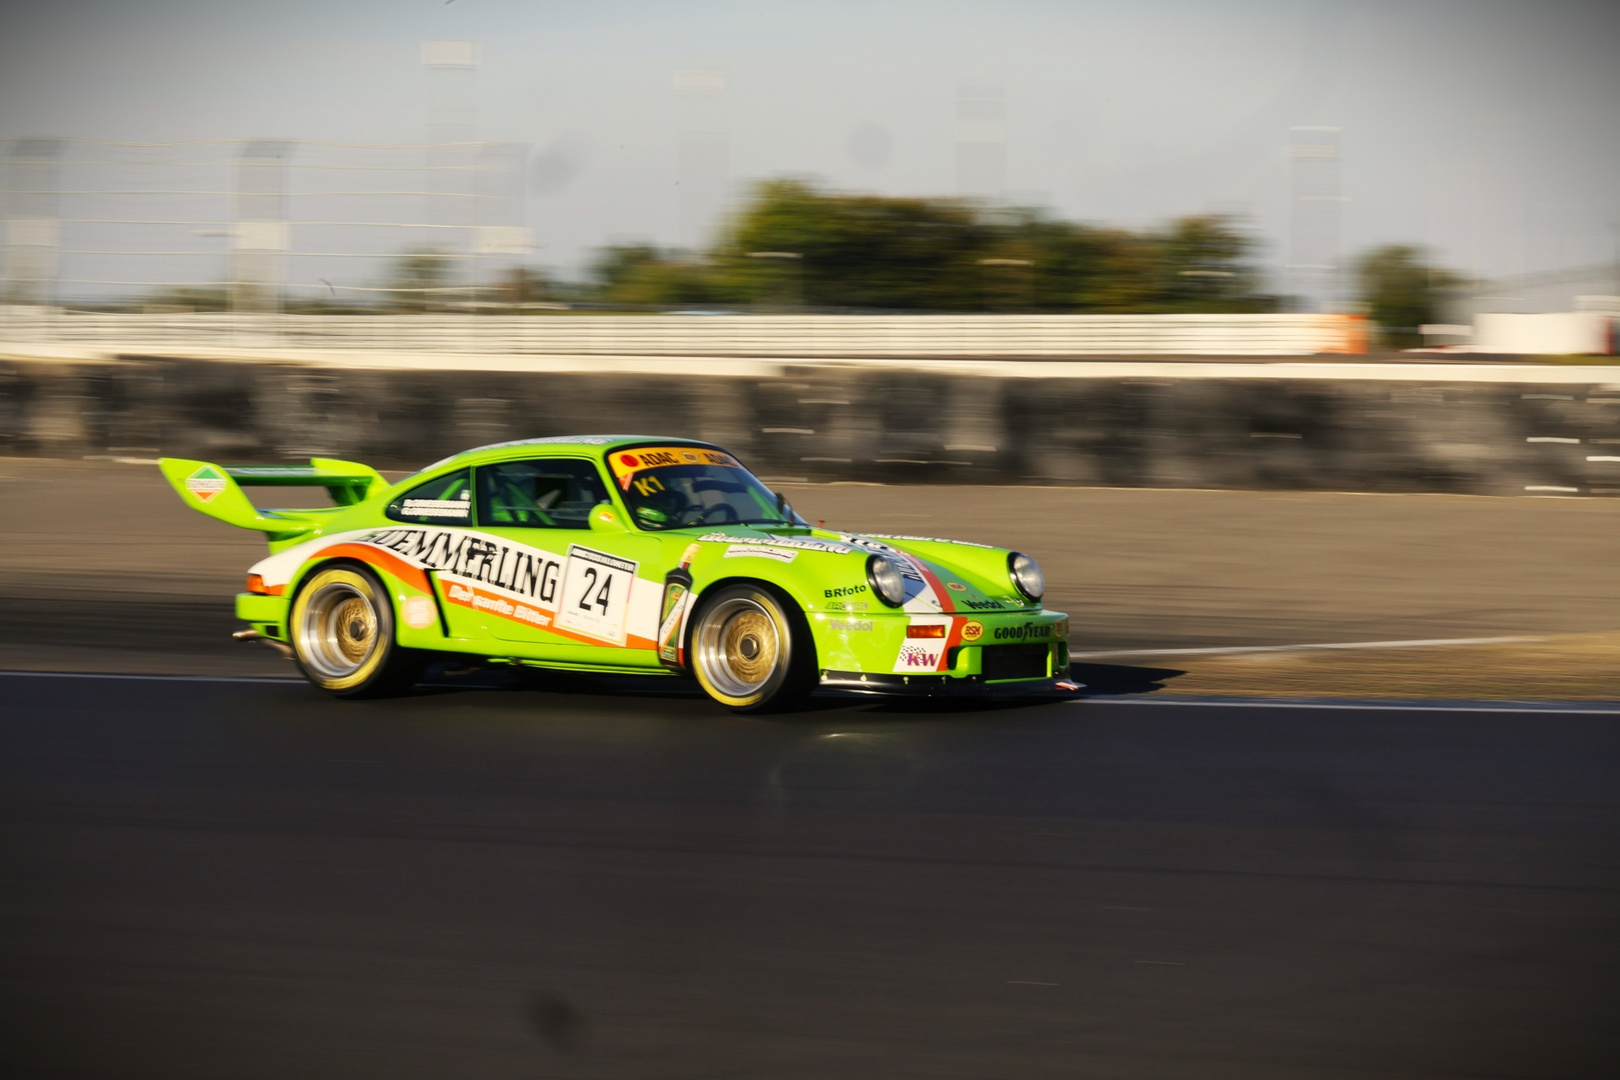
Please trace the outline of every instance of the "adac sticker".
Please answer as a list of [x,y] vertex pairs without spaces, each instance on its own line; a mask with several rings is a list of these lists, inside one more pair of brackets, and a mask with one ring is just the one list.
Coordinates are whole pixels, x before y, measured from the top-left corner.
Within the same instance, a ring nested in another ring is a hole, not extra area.
[[636,473],[648,469],[685,465],[713,465],[740,469],[741,465],[730,455],[723,452],[699,447],[651,447],[612,452],[609,456],[609,464],[622,489],[627,489]]
[[226,489],[227,483],[226,477],[211,465],[204,465],[187,478],[184,485],[187,491],[203,503],[208,503]]

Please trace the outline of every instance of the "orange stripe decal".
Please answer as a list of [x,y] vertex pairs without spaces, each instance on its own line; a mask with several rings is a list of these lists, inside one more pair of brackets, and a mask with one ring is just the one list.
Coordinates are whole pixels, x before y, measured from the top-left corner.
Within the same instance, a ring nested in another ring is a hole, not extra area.
[[399,580],[422,592],[432,592],[427,576],[423,570],[401,559],[392,553],[371,545],[351,543],[340,543],[319,551],[318,558],[325,559],[340,557],[354,558],[386,571]]

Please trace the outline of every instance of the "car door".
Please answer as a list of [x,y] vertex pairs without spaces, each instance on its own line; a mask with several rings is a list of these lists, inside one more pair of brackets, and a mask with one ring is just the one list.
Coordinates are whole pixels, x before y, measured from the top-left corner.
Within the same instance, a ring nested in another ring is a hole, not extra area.
[[461,468],[434,478],[405,491],[385,508],[385,518],[413,528],[405,530],[411,535],[394,538],[388,546],[425,571],[439,599],[439,611],[450,639],[487,638],[482,619],[475,616],[473,610],[446,602],[461,557],[470,549],[479,547],[473,527],[473,481],[471,468]]
[[648,653],[631,661],[639,664],[651,656],[662,572],[651,564],[661,548],[654,539],[620,528],[592,529],[590,512],[604,502],[615,508],[616,523],[628,520],[612,496],[596,461],[584,457],[539,456],[478,466],[475,472],[478,533],[499,542],[463,589],[496,592],[496,598],[476,597],[486,633],[500,640],[541,645],[534,658],[570,659],[580,663],[625,661],[624,649]]

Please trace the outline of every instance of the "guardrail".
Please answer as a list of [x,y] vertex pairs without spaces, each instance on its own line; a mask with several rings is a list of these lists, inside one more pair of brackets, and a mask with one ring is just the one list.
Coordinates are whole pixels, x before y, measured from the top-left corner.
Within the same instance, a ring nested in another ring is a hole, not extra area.
[[726,446],[773,480],[1067,484],[1217,488],[1267,488],[1616,497],[1620,492],[1619,366],[1527,366],[1151,361],[1076,363],[973,362],[759,363],[746,373],[694,373],[699,364],[511,364],[501,357],[429,355],[421,364],[310,363],[304,353],[194,356],[125,353],[117,364],[92,355],[23,360],[0,351],[0,453],[70,458],[183,456],[240,464],[331,457],[409,469],[466,447],[523,438],[605,431],[639,431],[704,439]]
[[185,352],[201,348],[424,351],[462,353],[854,359],[867,358],[994,358],[1040,360],[1098,356],[1290,356],[1364,353],[1367,345],[1364,319],[1346,315],[704,315],[557,313],[530,315],[437,315],[320,316],[253,313],[124,314],[10,308],[0,313],[0,340],[96,348],[119,353]]

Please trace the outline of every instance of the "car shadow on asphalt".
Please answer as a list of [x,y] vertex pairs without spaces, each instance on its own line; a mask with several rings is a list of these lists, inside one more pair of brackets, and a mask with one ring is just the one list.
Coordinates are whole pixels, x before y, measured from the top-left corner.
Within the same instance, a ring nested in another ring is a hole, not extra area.
[[1126,695],[1149,694],[1165,690],[1165,682],[1186,674],[1186,670],[1128,665],[1071,663],[1070,678],[1085,686],[1085,696],[1102,695]]
[[[1088,697],[1151,694],[1164,690],[1166,682],[1186,673],[1179,669],[1122,665],[1073,663],[1069,677],[1082,688],[1077,691],[1035,694],[1025,697],[970,698],[886,697],[842,691],[819,691],[789,716],[852,709],[868,713],[897,715],[978,713],[1015,710]],[[444,664],[433,667],[410,694],[425,697],[463,693],[538,692],[551,694],[599,696],[612,699],[708,700],[695,681],[654,675],[643,676],[515,669],[501,666],[463,666]]]

